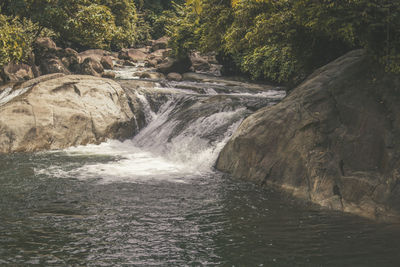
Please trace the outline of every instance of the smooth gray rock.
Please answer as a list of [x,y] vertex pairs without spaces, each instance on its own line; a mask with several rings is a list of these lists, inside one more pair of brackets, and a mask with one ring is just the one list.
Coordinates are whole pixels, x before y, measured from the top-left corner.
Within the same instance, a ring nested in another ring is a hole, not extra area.
[[252,181],[262,186],[268,185],[283,189],[302,199],[308,200],[331,209],[340,210],[383,221],[400,221],[400,78],[388,75],[375,70],[361,50],[356,50],[319,69],[280,103],[274,106],[263,108],[246,119],[221,153],[217,163],[217,169],[230,173],[235,177]]

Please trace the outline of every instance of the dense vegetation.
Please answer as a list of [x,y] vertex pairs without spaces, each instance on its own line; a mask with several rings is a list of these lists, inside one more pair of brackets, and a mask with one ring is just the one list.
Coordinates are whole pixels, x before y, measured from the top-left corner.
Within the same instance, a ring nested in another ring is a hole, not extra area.
[[261,78],[279,82],[300,81],[313,70],[352,49],[363,48],[389,71],[400,73],[400,1],[396,0],[232,0],[213,1],[209,0],[188,0],[185,7],[177,8],[175,21],[169,28],[172,38],[172,47],[177,55],[183,54],[192,49],[199,49],[204,52],[209,51],[217,51],[226,62],[256,79]]
[[199,50],[203,52],[217,51],[220,61],[224,64],[227,71],[245,73],[255,79],[266,79],[277,82],[298,82],[316,68],[352,49],[363,48],[388,71],[400,73],[400,1],[395,0],[204,0],[168,1],[164,0],[2,0],[0,4],[0,66],[7,62],[23,60],[29,53],[32,41],[39,35],[50,35],[61,45],[81,49],[92,48],[117,49],[136,45],[150,38],[157,38],[167,33],[171,38],[170,44],[176,57],[181,57],[193,50]]
[[[26,59],[30,52],[34,40],[41,35],[52,37],[61,46],[74,48],[80,50],[91,48],[97,48],[117,50],[124,47],[130,47],[151,38],[151,24],[150,17],[156,18],[163,11],[171,8],[171,1],[149,0],[45,0],[1,0],[0,5],[0,66],[10,61],[20,61]],[[142,14],[152,14],[152,16],[138,15],[138,8]]]

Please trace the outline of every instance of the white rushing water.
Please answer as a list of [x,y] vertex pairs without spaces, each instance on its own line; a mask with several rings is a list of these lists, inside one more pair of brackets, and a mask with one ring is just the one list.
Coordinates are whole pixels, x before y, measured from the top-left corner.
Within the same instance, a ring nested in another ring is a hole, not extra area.
[[[166,95],[169,99],[155,111],[151,108],[149,96],[143,91],[136,91],[136,95],[141,103],[147,126],[138,133],[133,139],[123,142],[112,140],[99,145],[91,145],[75,147],[50,153],[59,153],[64,156],[76,158],[78,163],[74,164],[39,167],[35,169],[35,174],[56,177],[86,179],[95,179],[102,183],[165,181],[187,183],[193,178],[201,176],[214,172],[213,167],[220,152],[243,120],[249,113],[245,103],[265,102],[265,100],[276,101],[284,97],[286,92],[271,90],[262,91],[240,90],[234,90],[226,85],[194,82],[167,83],[155,83],[152,89]],[[121,79],[132,79],[132,74],[144,66],[128,67],[118,70],[117,76]],[[199,88],[205,92],[200,94],[195,91],[186,89],[192,86]],[[221,95],[221,99],[216,101],[212,99],[217,95]],[[80,158],[84,159],[93,158],[86,162],[80,162]]]
[[[74,177],[80,179],[96,179],[100,178],[102,183],[121,182],[144,182],[164,180],[182,183],[188,182],[191,178],[211,171],[220,151],[239,125],[246,109],[242,108],[230,111],[223,111],[199,118],[189,123],[178,135],[171,137],[175,128],[179,122],[171,118],[171,112],[179,110],[173,99],[165,103],[159,110],[157,114],[152,111],[145,97],[139,96],[145,106],[146,116],[149,123],[134,139],[123,142],[112,140],[99,145],[91,145],[75,147],[64,150],[67,155],[73,157],[91,157],[108,156],[112,159],[107,162],[88,163],[76,168],[68,168],[64,166],[51,166],[47,168],[36,169],[36,174],[44,174],[56,177]],[[205,137],[211,135],[222,126],[225,130],[217,140],[211,141]]]
[[0,106],[1,106],[7,103],[18,96],[22,95],[23,94],[28,91],[31,87],[28,87],[14,90],[10,87],[6,88],[0,92]]

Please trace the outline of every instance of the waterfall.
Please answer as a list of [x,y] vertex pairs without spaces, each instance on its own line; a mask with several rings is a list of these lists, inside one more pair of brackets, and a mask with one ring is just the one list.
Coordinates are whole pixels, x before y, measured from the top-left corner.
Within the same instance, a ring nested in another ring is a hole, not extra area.
[[[47,166],[43,168],[35,168],[35,174],[49,174],[56,177],[75,177],[79,179],[95,179],[105,183],[118,181],[123,182],[147,182],[151,180],[164,180],[187,183],[191,178],[213,172],[213,166],[221,150],[239,126],[243,119],[257,109],[275,103],[286,94],[278,90],[252,90],[256,86],[252,84],[250,89],[243,87],[243,83],[234,86],[216,82],[195,82],[165,83],[163,88],[156,82],[152,88],[142,88],[133,92],[141,104],[147,125],[132,139],[123,142],[112,140],[99,145],[89,145],[70,148],[63,151],[56,151],[51,153],[60,153],[63,157],[92,158],[86,162],[77,161],[74,166]],[[163,103],[155,108],[150,103],[159,103],[155,97],[160,94],[164,94]],[[138,88],[138,82],[133,81],[134,88]]]

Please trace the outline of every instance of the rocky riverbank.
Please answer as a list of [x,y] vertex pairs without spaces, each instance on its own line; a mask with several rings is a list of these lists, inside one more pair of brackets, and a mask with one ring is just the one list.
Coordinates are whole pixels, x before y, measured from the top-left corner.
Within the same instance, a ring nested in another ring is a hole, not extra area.
[[221,153],[216,167],[230,173],[237,178],[250,180],[263,186],[271,185],[287,191],[301,199],[308,200],[328,208],[348,212],[383,221],[400,221],[400,85],[399,78],[387,75],[373,68],[361,49],[350,53],[319,69],[282,101],[275,106],[263,108],[247,118]]
[[0,84],[8,83],[23,82],[43,75],[55,73],[91,75],[91,76],[107,78],[115,78],[115,73],[111,72],[115,67],[120,68],[126,66],[133,66],[139,62],[148,68],[153,68],[156,72],[140,73],[141,78],[150,78],[177,80],[182,80],[181,74],[188,72],[206,72],[218,75],[220,67],[214,56],[203,56],[197,53],[193,53],[182,59],[174,59],[169,57],[171,50],[167,48],[168,38],[162,37],[161,39],[149,41],[148,45],[140,48],[135,48],[123,49],[118,52],[111,52],[99,49],[93,49],[84,51],[79,53],[73,49],[69,48],[64,49],[59,47],[49,38],[39,38],[35,41],[33,51],[29,59],[24,63],[16,63],[10,62],[0,70]]
[[91,143],[99,143],[109,138],[116,139],[125,139],[134,135],[145,124],[136,118],[142,118],[140,107],[130,108],[138,103],[133,99],[128,98],[121,86],[112,80],[81,75],[48,74],[13,87],[3,88],[0,97],[0,153],[27,152],[49,149],[56,149]]

